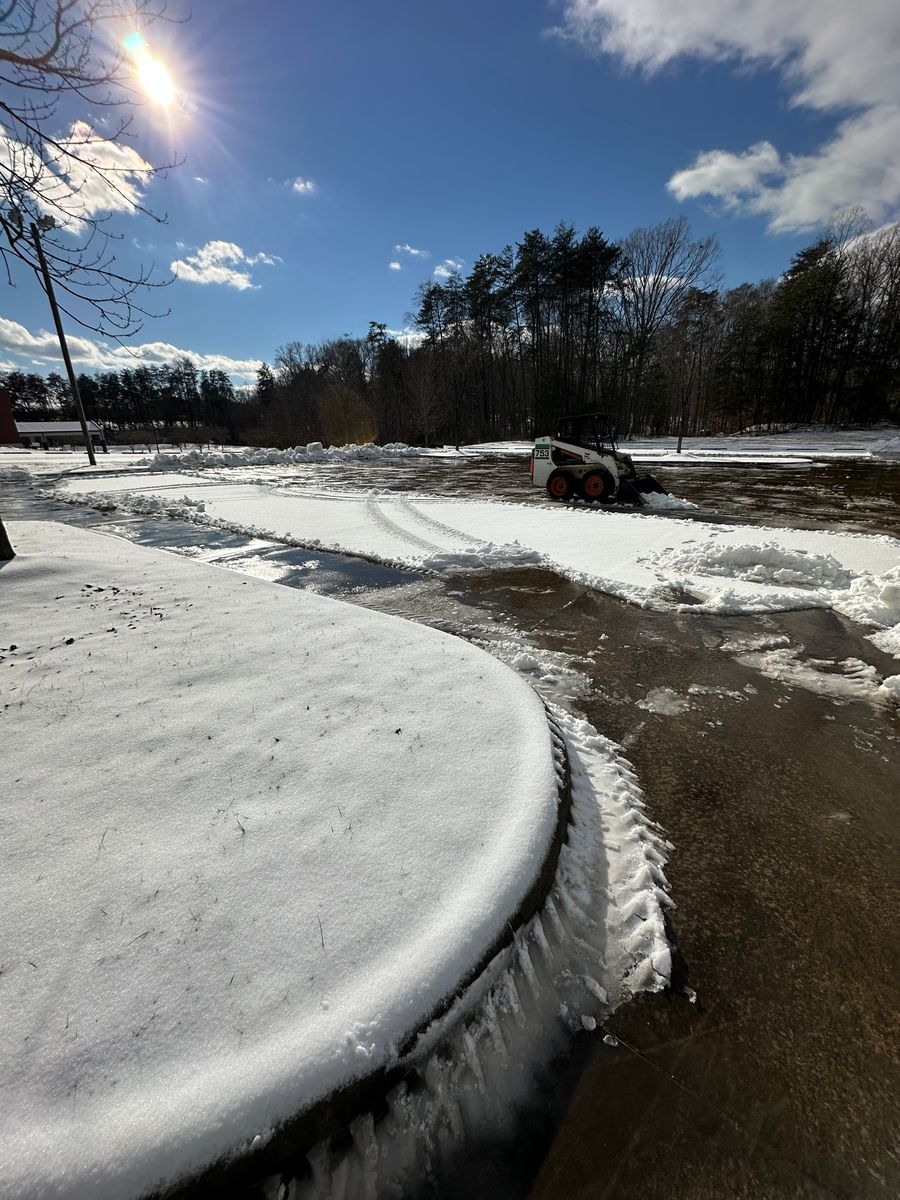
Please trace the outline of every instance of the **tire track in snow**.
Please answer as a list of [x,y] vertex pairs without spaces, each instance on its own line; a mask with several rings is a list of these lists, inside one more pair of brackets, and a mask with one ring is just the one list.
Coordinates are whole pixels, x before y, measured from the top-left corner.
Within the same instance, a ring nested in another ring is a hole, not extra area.
[[369,499],[366,503],[367,512],[377,526],[387,534],[410,546],[415,547],[429,556],[437,552],[444,551],[453,547],[443,546],[436,542],[428,540],[405,528],[390,517],[384,510],[383,504],[373,499]]
[[397,502],[397,506],[402,507],[404,514],[419,522],[430,531],[436,531],[450,537],[470,544],[474,546],[483,546],[489,544],[486,540],[471,534],[467,534],[426,514],[418,507],[408,500],[402,499]]

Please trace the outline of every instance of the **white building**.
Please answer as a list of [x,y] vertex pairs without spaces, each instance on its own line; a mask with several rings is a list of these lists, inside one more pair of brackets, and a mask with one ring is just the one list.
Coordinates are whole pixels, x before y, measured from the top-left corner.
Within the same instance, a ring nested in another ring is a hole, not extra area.
[[[21,445],[47,450],[56,446],[83,445],[83,436],[80,423],[76,421],[59,421],[39,422],[15,421]],[[87,421],[87,428],[93,444],[107,452],[105,432],[100,424],[94,421]]]

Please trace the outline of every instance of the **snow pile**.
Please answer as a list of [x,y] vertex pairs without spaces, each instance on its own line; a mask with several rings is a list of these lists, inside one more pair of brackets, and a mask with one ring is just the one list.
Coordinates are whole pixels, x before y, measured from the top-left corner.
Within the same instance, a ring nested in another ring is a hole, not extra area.
[[102,512],[111,512],[123,508],[129,512],[141,515],[164,516],[174,519],[190,520],[205,511],[205,503],[201,500],[185,495],[179,498],[171,498],[135,493],[129,493],[118,498],[107,493],[95,492],[87,492],[82,495],[82,502],[88,506]]
[[154,456],[149,465],[156,469],[191,469],[258,466],[286,464],[421,457],[431,453],[424,448],[410,446],[404,443],[388,443],[384,445],[369,443],[361,445],[349,444],[342,447],[325,447],[317,441],[303,446],[286,449],[244,447],[230,450],[204,452],[195,450],[177,454],[161,453]]
[[893,675],[884,679],[879,690],[883,699],[900,707],[900,675]]
[[[0,805],[6,863],[0,882],[5,922],[0,1114],[4,1135],[0,1190],[4,1196],[126,1197],[158,1188],[269,1132],[277,1121],[381,1066],[503,934],[541,868],[557,827],[557,776],[545,711],[535,693],[509,669],[470,644],[423,626],[244,577],[84,530],[41,523],[12,523],[10,533],[19,555],[2,571],[3,754]],[[657,960],[665,951],[653,921],[621,929],[619,961],[639,972],[648,947]],[[653,914],[653,898],[622,851],[623,901]],[[601,986],[621,996],[622,980],[614,975]],[[626,853],[644,853],[636,836]]]
[[680,715],[688,711],[691,706],[689,702],[677,694],[673,689],[666,687],[658,687],[650,690],[644,698],[636,702],[636,707],[654,713],[662,715]]
[[30,479],[30,473],[22,467],[0,467],[0,482],[12,482],[25,481]]
[[873,455],[884,457],[900,457],[900,437],[884,439],[871,443],[870,450]]
[[880,650],[895,657],[900,658],[900,623],[891,627],[866,636]]
[[692,501],[666,493],[651,492],[643,494],[644,507],[659,510],[695,509],[699,506]]
[[849,587],[840,597],[840,611],[851,618],[862,623],[888,628],[900,624],[900,566],[878,575],[864,573],[853,579]]
[[831,555],[820,555],[801,549],[788,549],[772,541],[763,543],[738,545],[724,544],[688,546],[661,552],[645,560],[650,566],[690,576],[721,576],[783,587],[847,588],[853,576]]

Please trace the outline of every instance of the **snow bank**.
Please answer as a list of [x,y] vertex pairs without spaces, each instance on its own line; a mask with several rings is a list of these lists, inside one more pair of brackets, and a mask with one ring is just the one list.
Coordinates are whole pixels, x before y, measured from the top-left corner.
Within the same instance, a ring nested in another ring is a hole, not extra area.
[[721,576],[783,587],[808,587],[847,588],[853,576],[831,555],[815,554],[803,549],[790,550],[771,541],[750,545],[717,544],[667,550],[649,557],[646,561],[651,566],[691,576]]
[[900,457],[900,437],[894,437],[896,438],[884,439],[871,443],[870,450],[873,455],[883,457]]
[[[0,896],[5,921],[0,1116],[4,1138],[0,1183],[3,1197],[127,1197],[153,1190],[269,1133],[277,1121],[395,1059],[398,1045],[439,1005],[506,928],[543,863],[557,824],[557,769],[544,709],[534,692],[508,668],[470,644],[423,626],[230,573],[85,530],[42,523],[12,523],[10,533],[19,555],[2,570],[3,752],[0,806],[5,859]],[[620,958],[647,986],[664,975],[664,943],[649,884],[626,856],[646,852],[636,834],[615,858],[627,901],[641,902],[652,921],[619,930]]]
[[415,447],[402,443],[388,443],[384,445],[369,443],[361,445],[349,444],[342,447],[324,447],[321,442],[313,442],[306,445],[287,449],[243,447],[229,450],[204,452],[197,450],[180,453],[158,453],[149,463],[156,469],[191,469],[258,466],[285,464],[422,457],[434,453],[424,448]]

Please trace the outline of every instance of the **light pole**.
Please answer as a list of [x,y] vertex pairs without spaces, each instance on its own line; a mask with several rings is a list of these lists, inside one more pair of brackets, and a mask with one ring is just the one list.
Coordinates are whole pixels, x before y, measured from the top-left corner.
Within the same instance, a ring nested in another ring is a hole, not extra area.
[[53,217],[46,217],[37,223],[30,223],[30,230],[37,254],[44,282],[44,288],[50,304],[75,406],[82,431],[90,464],[96,467],[96,461],[76,378],[70,357],[50,275],[44,254],[39,230],[53,228]]

